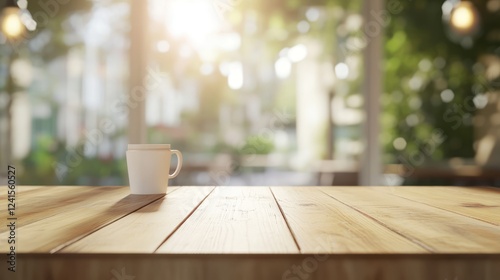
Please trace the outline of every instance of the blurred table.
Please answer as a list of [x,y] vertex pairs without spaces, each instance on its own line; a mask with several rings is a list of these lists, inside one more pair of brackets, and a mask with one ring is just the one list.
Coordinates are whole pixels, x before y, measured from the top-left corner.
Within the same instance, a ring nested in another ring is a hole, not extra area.
[[500,190],[491,188],[435,187],[169,187],[167,195],[130,196],[128,187],[52,187],[30,186],[17,188],[15,213],[11,216],[7,214],[7,187],[0,187],[1,220],[5,224],[15,220],[16,272],[10,272],[5,257],[10,251],[8,239],[12,232],[6,225],[0,228],[0,250],[3,257],[0,279],[291,279],[497,279],[500,274]]

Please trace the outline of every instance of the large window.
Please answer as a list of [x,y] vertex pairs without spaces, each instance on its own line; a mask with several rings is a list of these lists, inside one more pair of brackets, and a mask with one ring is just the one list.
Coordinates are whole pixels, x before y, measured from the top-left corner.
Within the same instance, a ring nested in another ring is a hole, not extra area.
[[[498,165],[498,84],[500,69],[498,42],[498,1],[474,3],[455,13],[461,7],[454,1],[384,1],[382,10],[363,12],[363,1],[329,1],[151,0],[142,2],[145,8],[143,17],[134,17],[130,1],[109,0],[105,1],[83,1],[30,3],[28,8],[37,24],[37,30],[26,32],[20,40],[13,41],[3,35],[1,44],[0,91],[1,120],[0,155],[4,165],[10,156],[19,167],[22,184],[64,184],[119,185],[128,183],[124,155],[129,138],[145,130],[147,143],[168,143],[185,154],[184,168],[173,184],[192,185],[283,185],[356,184],[361,160],[364,152],[362,123],[365,119],[363,85],[367,80],[364,65],[364,50],[376,36],[384,35],[383,51],[378,54],[383,61],[381,72],[383,91],[381,97],[380,134],[383,170],[380,184],[495,184],[495,169]],[[142,87],[146,92],[145,99],[134,99],[136,89],[130,86],[136,62],[146,66]],[[143,28],[138,49],[129,50],[136,45],[130,34],[132,25]],[[144,102],[144,113],[137,114],[138,102]]]

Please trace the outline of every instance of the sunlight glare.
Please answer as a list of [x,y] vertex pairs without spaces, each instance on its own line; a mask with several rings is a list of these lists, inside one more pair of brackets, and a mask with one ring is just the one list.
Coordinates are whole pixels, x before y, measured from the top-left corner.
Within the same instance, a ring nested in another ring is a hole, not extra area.
[[165,53],[169,51],[170,47],[169,43],[165,40],[160,40],[162,41],[157,42],[156,46],[158,51],[162,53]]
[[244,79],[243,74],[243,67],[241,62],[234,62],[229,65],[228,81],[228,85],[231,89],[235,90],[240,89],[242,88]]
[[219,21],[210,1],[198,0],[193,0],[189,1],[176,1],[172,2],[165,22],[167,28],[174,37],[184,37],[193,42],[194,43],[201,43],[211,35],[215,34],[219,28]]
[[291,70],[292,66],[290,60],[289,62],[288,58],[282,57],[275,62],[275,72],[277,77],[281,79],[285,79],[286,78],[291,74]]
[[307,47],[302,44],[297,44],[299,45],[294,46],[288,50],[287,55],[289,60],[294,63],[299,62],[306,58],[308,52],[307,51]]

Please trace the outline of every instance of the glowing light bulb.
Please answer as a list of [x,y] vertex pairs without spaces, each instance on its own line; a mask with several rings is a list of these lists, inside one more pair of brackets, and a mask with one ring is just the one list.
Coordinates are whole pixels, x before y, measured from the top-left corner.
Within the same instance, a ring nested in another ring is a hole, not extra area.
[[451,25],[456,28],[460,30],[466,30],[471,29],[475,25],[476,21],[476,16],[474,8],[470,3],[466,2],[460,2],[453,10],[451,14]]
[[19,9],[14,7],[6,7],[3,12],[3,16],[1,26],[3,32],[7,37],[14,38],[19,36],[24,30],[24,26],[21,20],[19,13]]

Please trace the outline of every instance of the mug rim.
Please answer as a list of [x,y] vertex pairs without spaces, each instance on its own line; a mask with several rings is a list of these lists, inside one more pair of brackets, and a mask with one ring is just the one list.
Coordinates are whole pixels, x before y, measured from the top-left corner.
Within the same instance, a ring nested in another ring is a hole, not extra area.
[[128,144],[128,150],[169,150],[171,145],[169,144]]

